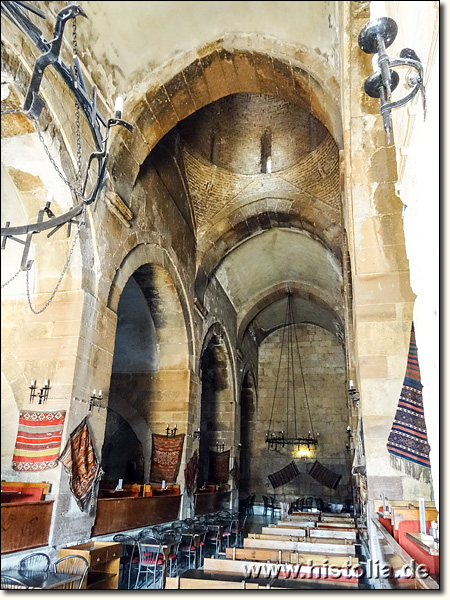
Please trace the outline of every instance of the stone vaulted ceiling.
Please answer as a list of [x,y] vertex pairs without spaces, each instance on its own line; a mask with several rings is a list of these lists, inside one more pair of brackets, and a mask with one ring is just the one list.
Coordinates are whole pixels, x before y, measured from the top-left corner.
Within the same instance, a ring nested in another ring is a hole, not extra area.
[[334,333],[342,332],[342,219],[338,148],[328,130],[307,111],[284,100],[266,95],[240,93],[228,96],[208,105],[181,122],[176,128],[180,147],[180,156],[197,227],[199,272],[207,283],[214,275],[224,288],[237,312],[239,324],[244,327],[251,325],[260,339],[283,323],[285,310],[282,299],[287,288],[295,290],[298,320],[316,323]]

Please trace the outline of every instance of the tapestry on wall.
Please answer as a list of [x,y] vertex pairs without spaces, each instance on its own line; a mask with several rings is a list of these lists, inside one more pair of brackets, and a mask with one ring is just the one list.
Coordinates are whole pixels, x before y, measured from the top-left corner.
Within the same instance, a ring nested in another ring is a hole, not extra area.
[[87,423],[86,416],[70,435],[65,447],[58,459],[61,462],[69,477],[69,487],[79,507],[82,511],[89,511],[92,502],[95,485],[100,479],[103,473],[96,457],[91,437]]
[[230,461],[230,449],[223,452],[220,452],[209,450],[209,471],[208,482],[214,484],[222,484],[228,482],[230,471],[229,465]]
[[190,496],[192,496],[195,494],[197,487],[198,471],[198,453],[196,449],[188,462],[184,470],[185,484],[186,493]]
[[66,411],[42,412],[26,410],[20,410],[19,417],[19,425],[12,462],[12,468],[17,471],[42,471],[56,467],[60,448]]
[[293,460],[290,464],[278,471],[267,476],[274,489],[288,483],[300,474],[300,472],[297,467],[296,463]]
[[317,481],[323,485],[332,489],[336,489],[342,476],[334,472],[327,468],[317,461],[315,461],[310,470],[309,475],[313,477]]
[[168,483],[175,483],[177,478],[180,466],[184,440],[185,434],[170,436],[158,434],[152,434],[152,452],[151,463],[150,482],[160,483],[164,480]]
[[406,372],[394,420],[387,443],[387,447],[393,467],[417,479],[421,478],[426,482],[430,482],[430,472],[429,447],[423,407],[421,378],[415,337],[414,324],[412,324],[408,357]]

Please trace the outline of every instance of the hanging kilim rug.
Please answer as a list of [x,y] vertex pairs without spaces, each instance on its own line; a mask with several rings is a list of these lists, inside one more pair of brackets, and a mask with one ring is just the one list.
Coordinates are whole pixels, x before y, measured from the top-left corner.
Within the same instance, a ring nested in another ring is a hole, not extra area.
[[390,455],[392,465],[397,469],[417,479],[422,478],[425,482],[430,482],[430,472],[429,447],[425,422],[422,395],[422,387],[415,338],[414,324],[412,324],[408,358],[406,373],[403,384],[394,420],[387,443],[387,449]]
[[338,485],[342,475],[339,475],[327,468],[317,461],[315,461],[310,470],[309,475],[313,477],[317,481],[323,485],[332,489],[336,489]]
[[151,463],[150,482],[159,483],[164,480],[168,483],[175,483],[177,478],[180,466],[184,440],[185,435],[183,434],[172,436],[157,434],[152,434],[152,454]]
[[267,476],[274,489],[288,483],[300,474],[300,472],[297,467],[296,463],[293,461],[282,469]]
[[227,483],[229,478],[230,449],[223,452],[220,452],[209,450],[209,470],[208,483],[217,484]]
[[71,434],[64,449],[58,459],[62,464],[69,476],[69,483],[70,489],[79,507],[83,511],[89,511],[93,497],[93,493],[95,485],[103,474],[103,471],[100,466],[95,455],[91,437],[87,423],[86,416]]
[[40,471],[55,468],[60,449],[66,411],[46,412],[41,412],[26,410],[21,410],[19,414],[19,427],[12,462],[12,468],[17,471]]

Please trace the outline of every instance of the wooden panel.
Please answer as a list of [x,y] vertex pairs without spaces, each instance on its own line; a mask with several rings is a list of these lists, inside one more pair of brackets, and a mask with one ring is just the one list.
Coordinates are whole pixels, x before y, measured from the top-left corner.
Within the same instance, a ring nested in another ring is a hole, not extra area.
[[[204,558],[204,572],[224,573],[248,575],[248,573],[255,572],[259,569],[262,577],[269,577],[275,573],[280,573],[281,578],[286,577],[282,573],[291,572],[288,565],[276,563],[258,562],[210,558]],[[316,577],[325,582],[330,579],[330,574],[325,567],[319,570],[312,566],[302,565],[301,572],[306,574],[310,572],[315,573]],[[358,580],[350,575],[346,578],[346,570],[345,566],[342,571],[342,579],[336,577],[333,581],[334,583],[346,585],[350,583],[357,584]]]
[[90,563],[88,574],[83,583],[83,589],[117,589],[118,585],[121,550],[121,544],[112,542],[91,541],[86,543],[59,549],[59,559],[65,556],[78,555],[83,556]]
[[260,589],[259,585],[255,583],[250,583],[243,580],[240,582],[228,581],[205,579],[203,580],[198,578],[194,579],[179,577],[167,577],[166,582],[165,589]]
[[98,499],[97,504],[97,511],[95,523],[92,532],[93,536],[103,535],[152,525],[169,521],[173,521],[178,518],[181,496],[152,496],[149,497]]
[[341,539],[356,540],[356,532],[348,530],[343,531],[341,530],[316,529],[315,529],[310,529],[310,538],[326,538]]
[[[398,526],[401,521],[406,520],[420,520],[420,513],[419,509],[410,509],[398,507],[393,507],[392,509],[391,522],[393,526],[394,531],[398,530]],[[425,509],[425,517],[426,521],[436,521],[438,517],[438,511],[434,509]]]
[[48,541],[53,505],[53,501],[40,501],[36,502],[19,502],[8,504],[2,504],[1,509],[1,552],[2,554],[44,546],[48,545]]
[[354,566],[359,564],[359,560],[354,557],[329,555],[325,554],[303,554],[286,550],[263,549],[241,548],[226,548],[226,555],[227,559],[254,561],[298,564],[302,563],[307,564],[319,564],[323,565],[326,559],[329,563],[338,567]]
[[306,536],[306,529],[299,528],[295,528],[267,527],[262,527],[261,532],[264,534],[271,534],[289,536]]
[[198,515],[210,513],[223,509],[229,509],[230,505],[230,492],[225,492],[201,493],[195,495],[195,514]]
[[283,541],[290,540],[288,541],[307,542],[311,542],[333,544],[353,544],[356,542],[353,540],[348,540],[328,538],[315,539],[311,537],[305,536],[289,536],[289,537],[270,534],[255,534],[249,533],[247,538],[254,539],[262,539],[276,541]]
[[2,480],[1,483],[2,488],[6,486],[9,487],[37,487],[42,489],[44,495],[48,494],[50,485],[48,482],[44,482],[34,483],[31,482],[9,481]]
[[278,541],[244,538],[244,548],[268,548],[280,550],[290,550],[296,552],[314,554],[334,554],[348,556],[355,556],[355,549],[354,545],[318,543],[285,541]]

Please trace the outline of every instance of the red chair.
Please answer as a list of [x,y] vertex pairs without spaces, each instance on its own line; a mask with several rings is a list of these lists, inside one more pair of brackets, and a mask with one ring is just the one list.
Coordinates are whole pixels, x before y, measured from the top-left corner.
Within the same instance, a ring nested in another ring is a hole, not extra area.
[[41,501],[43,496],[43,489],[39,487],[17,486],[12,486],[2,485],[1,491],[19,492],[21,493],[17,497],[10,500],[10,501],[15,503],[20,502],[30,502]]
[[[439,556],[430,555],[424,550],[423,550],[415,543],[407,537],[406,532],[415,533],[420,532],[420,521],[414,520],[406,520],[399,523],[398,533],[399,545],[415,560],[417,564],[424,564],[429,569],[430,575],[434,575],[439,582]],[[427,532],[431,524],[431,521],[427,521],[426,526]]]
[[[385,529],[389,532],[392,537],[393,535],[393,526],[390,518],[385,518],[380,515],[378,515],[378,519]],[[379,512],[383,512],[383,508],[382,506],[378,508]]]

